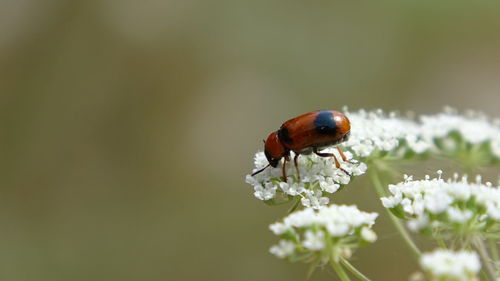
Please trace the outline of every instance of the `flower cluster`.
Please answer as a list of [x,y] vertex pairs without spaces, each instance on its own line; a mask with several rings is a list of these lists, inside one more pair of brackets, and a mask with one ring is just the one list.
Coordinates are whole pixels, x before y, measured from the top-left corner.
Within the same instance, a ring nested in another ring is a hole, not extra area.
[[481,177],[477,177],[475,182],[468,182],[466,175],[460,179],[456,173],[454,178],[446,181],[441,178],[442,171],[438,171],[439,177],[431,179],[428,175],[424,180],[415,180],[410,176],[405,176],[405,181],[394,185],[388,185],[392,196],[381,198],[384,207],[389,208],[396,216],[408,220],[408,227],[414,231],[437,234],[436,229],[442,234],[450,233],[468,234],[478,232],[486,233],[498,231],[500,219],[500,189],[492,187],[491,183],[481,183]]
[[348,258],[354,249],[363,244],[374,242],[377,237],[371,228],[373,225],[378,214],[376,213],[368,213],[358,210],[356,206],[336,205],[331,205],[316,211],[311,208],[307,208],[303,210],[297,211],[284,218],[283,222],[277,222],[269,226],[271,231],[281,238],[278,244],[271,247],[270,252],[280,258],[286,258],[292,261],[319,261],[326,262],[329,260],[337,261],[340,257]]
[[[352,155],[349,151],[344,153],[349,162],[341,162],[341,168],[345,170],[337,169],[333,159],[329,157],[320,157],[314,154],[308,155],[301,155],[298,159],[298,167],[301,179],[299,180],[296,175],[296,171],[292,162],[287,165],[287,182],[283,181],[281,167],[273,168],[269,168],[254,176],[247,175],[246,182],[254,186],[254,195],[259,199],[271,204],[277,204],[289,201],[295,198],[300,198],[302,205],[306,207],[311,207],[317,209],[328,204],[330,199],[326,195],[336,192],[341,186],[349,183],[352,176],[358,176],[366,172],[366,165],[352,159]],[[268,162],[263,152],[260,152],[255,155],[255,164],[256,170],[266,166]],[[328,148],[323,151],[325,152],[337,154],[337,159],[341,158],[336,149]],[[291,157],[295,156],[292,151]]]
[[500,128],[498,120],[489,120],[483,113],[470,111],[464,115],[458,114],[454,109],[446,108],[445,112],[434,115],[421,116],[421,123],[423,129],[421,133],[423,139],[434,143],[436,149],[443,154],[460,160],[465,157],[473,157],[473,159],[467,159],[467,161],[473,161],[475,165],[485,165],[493,163],[497,163],[500,159]]
[[344,146],[353,151],[358,157],[366,158],[381,152],[384,153],[391,152],[395,155],[401,157],[410,152],[419,153],[424,153],[432,147],[429,141],[422,139],[420,125],[412,119],[399,116],[395,113],[385,114],[382,110],[370,111],[361,110],[356,112],[345,112],[351,123],[351,136]]
[[471,281],[478,280],[476,275],[477,275],[481,267],[479,259],[476,253],[473,252],[463,251],[454,252],[449,250],[438,249],[431,253],[426,253],[421,256],[420,263],[425,272],[429,275],[430,280],[434,280],[439,281],[439,280],[456,281]]
[[467,142],[471,144],[480,144],[486,142],[492,142],[493,151],[496,156],[500,158],[500,151],[497,150],[500,142],[500,128],[497,120],[490,121],[485,115],[479,112],[470,111],[463,115],[458,114],[455,109],[447,108],[446,107],[445,112],[434,115],[425,115],[420,117],[422,125],[425,129],[422,133],[423,137],[428,140],[431,140],[435,138],[443,138],[447,136],[452,132],[456,132]]
[[364,158],[380,155],[377,153],[387,153],[397,159],[406,158],[428,152],[439,153],[458,158],[463,155],[473,150],[475,155],[480,155],[477,160],[484,164],[500,160],[500,126],[497,120],[490,121],[484,114],[476,112],[468,112],[464,115],[459,114],[453,109],[445,108],[444,112],[433,115],[422,115],[417,120],[410,118],[399,116],[395,113],[384,114],[382,110],[370,111],[345,112],[351,122],[351,137],[343,146],[350,149],[358,156]]

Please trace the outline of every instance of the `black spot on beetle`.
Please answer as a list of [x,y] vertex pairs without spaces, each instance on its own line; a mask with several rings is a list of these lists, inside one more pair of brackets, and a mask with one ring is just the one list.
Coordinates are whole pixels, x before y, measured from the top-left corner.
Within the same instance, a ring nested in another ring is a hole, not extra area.
[[316,117],[314,121],[314,125],[317,132],[321,134],[331,135],[335,135],[337,131],[337,126],[334,120],[334,117],[332,112],[328,111],[320,111],[320,112]]
[[277,132],[279,140],[285,144],[290,145],[293,143],[293,140],[290,138],[288,128],[284,126],[282,126]]

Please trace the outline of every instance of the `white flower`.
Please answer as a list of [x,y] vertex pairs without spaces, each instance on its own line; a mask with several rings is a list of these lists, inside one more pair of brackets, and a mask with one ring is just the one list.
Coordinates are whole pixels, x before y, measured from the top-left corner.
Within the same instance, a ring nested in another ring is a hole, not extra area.
[[447,210],[447,213],[450,220],[456,222],[460,223],[464,223],[473,217],[473,212],[469,210],[462,210],[456,207],[452,207]]
[[265,153],[256,153],[254,157],[254,162],[256,169],[260,169],[264,167],[268,164],[268,161],[264,154]]
[[307,190],[304,195],[304,196],[301,200],[302,205],[306,207],[310,207],[315,209],[319,209],[324,206],[328,205],[329,201],[329,199],[330,198],[321,196],[322,192],[318,190],[314,192],[309,190]]
[[280,240],[278,245],[275,245],[271,247],[269,251],[273,254],[279,258],[284,258],[294,253],[295,249],[295,244],[292,242],[285,240]]
[[331,235],[331,236],[336,237],[341,237],[346,235],[350,232],[350,228],[348,224],[346,224],[330,222],[331,223],[326,223],[326,227]]
[[393,195],[394,196],[389,197],[385,197],[381,198],[382,203],[385,208],[393,208],[400,204],[402,200],[402,193],[398,190],[393,190],[395,191],[391,190],[397,187],[393,185],[389,185],[389,189]]
[[446,211],[449,205],[453,202],[453,198],[447,194],[444,190],[433,190],[436,191],[431,193],[433,194],[422,194],[422,197],[424,197],[424,204],[426,209],[430,212],[436,214]]
[[367,169],[367,165],[364,163],[359,163],[359,165],[353,165],[349,167],[350,171],[353,174],[351,175],[357,176],[361,175],[365,173]]
[[[409,215],[416,213],[413,210],[412,201],[408,198],[403,198],[405,199],[401,200],[401,205],[403,209],[406,213],[411,214]],[[384,199],[386,199],[385,197]]]
[[494,138],[493,138],[490,144],[491,150],[494,155],[498,158],[500,158],[500,136],[498,135]]
[[411,149],[415,152],[419,154],[423,153],[429,150],[432,146],[430,142],[422,139],[422,138],[415,134],[411,134],[406,135],[405,139]]
[[279,235],[280,235],[286,232],[289,228],[290,227],[283,223],[276,222],[276,223],[270,225],[269,228],[274,234]]
[[418,231],[428,226],[429,224],[429,217],[428,215],[424,213],[425,214],[420,214],[417,218],[411,219],[408,221],[407,225],[410,230],[414,231]]
[[500,208],[498,200],[497,202],[493,201],[489,200],[491,201],[487,201],[485,205],[486,205],[487,209],[487,214],[496,221],[500,221]]
[[279,186],[283,192],[287,194],[292,196],[296,196],[306,192],[306,189],[304,184],[295,182],[290,184],[286,182],[281,182],[280,181]]
[[265,186],[262,186],[262,184],[256,184],[254,187],[254,196],[262,200],[268,200],[274,197],[277,189],[278,188],[270,183],[265,183]]
[[321,189],[329,193],[333,193],[337,191],[340,187],[340,185],[334,182],[332,178],[329,178],[323,181],[320,181],[319,186],[320,184]]
[[376,233],[373,230],[366,227],[364,227],[361,231],[361,236],[365,241],[372,242],[372,243],[376,241],[377,237]]
[[325,244],[324,238],[325,236],[324,232],[320,231],[315,232],[308,230],[307,230],[304,235],[304,239],[303,243],[302,243],[304,247],[314,251],[320,250],[324,248]]
[[479,259],[476,253],[465,251],[454,252],[448,250],[438,249],[431,253],[426,253],[421,256],[420,263],[423,269],[434,278],[441,280],[466,281],[472,281],[478,273],[481,267]]
[[305,227],[309,226],[315,222],[316,214],[313,209],[309,208],[308,208],[294,212],[286,217],[283,221],[285,225],[298,228]]

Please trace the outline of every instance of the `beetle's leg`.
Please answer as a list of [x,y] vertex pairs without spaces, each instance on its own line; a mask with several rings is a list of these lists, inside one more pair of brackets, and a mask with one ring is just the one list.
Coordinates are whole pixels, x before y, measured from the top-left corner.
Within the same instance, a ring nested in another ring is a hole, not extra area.
[[332,153],[324,153],[320,152],[315,148],[313,149],[314,153],[321,157],[333,157],[335,162],[336,168],[341,169],[340,164],[336,156]]
[[283,181],[286,182],[287,182],[286,167],[286,162],[289,161],[289,157],[287,154],[284,158],[282,167],[282,171]]
[[344,162],[348,162],[354,164],[358,163],[357,160],[348,160],[343,152],[339,146],[336,146],[337,149],[341,157]]
[[336,146],[337,150],[339,153],[341,157],[344,162],[347,162],[347,159],[343,152],[339,146]]
[[321,157],[333,157],[335,162],[336,168],[341,170],[347,174],[347,175],[351,176],[351,174],[345,170],[346,169],[341,168],[340,164],[336,156],[332,153],[323,153],[318,151],[316,147],[315,149],[314,147],[313,152],[316,154]]
[[294,164],[296,169],[297,175],[298,180],[300,180],[300,174],[298,166],[298,164],[297,160],[300,154],[296,153],[294,157]]

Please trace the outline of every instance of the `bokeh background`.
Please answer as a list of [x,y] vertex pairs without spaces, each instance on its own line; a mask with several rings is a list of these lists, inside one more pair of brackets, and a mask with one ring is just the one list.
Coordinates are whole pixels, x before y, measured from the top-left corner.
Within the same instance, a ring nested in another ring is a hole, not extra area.
[[[253,154],[262,147],[262,139],[288,118],[316,109],[364,108],[435,113],[448,104],[461,110],[476,109],[500,118],[500,4],[495,1],[343,1],[133,0],[0,0],[0,280],[306,280],[307,265],[282,262],[267,252],[276,239],[266,226],[284,215],[288,206],[269,207],[252,196],[252,187],[244,183],[244,176],[251,171]],[[380,241],[357,252],[353,263],[375,280],[405,280],[418,267],[384,215],[375,226]],[[367,180],[362,178],[334,196],[333,202],[355,204],[366,211],[380,211],[380,204]],[[410,166],[406,172],[419,176],[436,170],[431,165]],[[331,269],[318,270],[310,280],[336,280]]]

